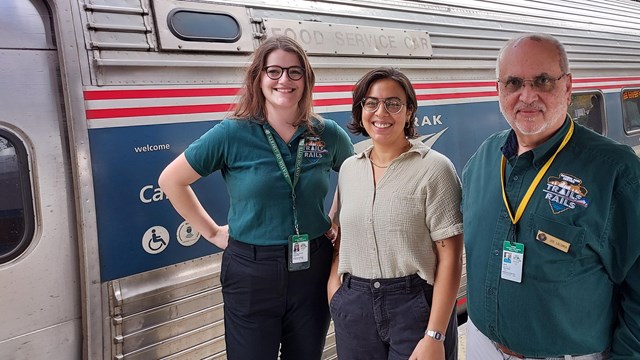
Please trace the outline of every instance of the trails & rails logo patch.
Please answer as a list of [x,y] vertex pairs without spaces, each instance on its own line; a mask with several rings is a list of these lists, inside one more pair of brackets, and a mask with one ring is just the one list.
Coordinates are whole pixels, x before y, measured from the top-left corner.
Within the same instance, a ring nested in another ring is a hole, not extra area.
[[561,173],[557,177],[553,176],[549,177],[544,189],[545,197],[549,202],[551,209],[554,214],[558,214],[568,209],[575,209],[577,205],[586,208],[588,207],[589,203],[586,197],[588,191],[586,187],[582,186],[582,180],[572,175]]
[[323,155],[329,153],[325,146],[325,142],[318,137],[307,137],[304,147],[304,158],[313,163],[317,162]]

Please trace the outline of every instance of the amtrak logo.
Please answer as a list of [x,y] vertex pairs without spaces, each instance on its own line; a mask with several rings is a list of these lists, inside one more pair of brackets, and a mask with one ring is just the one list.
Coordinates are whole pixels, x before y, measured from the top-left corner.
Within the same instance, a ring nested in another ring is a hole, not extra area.
[[[433,133],[421,136],[420,136],[414,140],[423,142],[426,146],[432,147],[436,142],[444,133],[448,128],[446,128],[436,133]],[[355,153],[360,153],[366,150],[370,146],[372,145],[372,140],[369,138],[361,141],[354,144],[354,149]]]
[[585,197],[589,191],[582,185],[582,180],[568,174],[560,173],[558,177],[549,177],[544,191],[545,193],[545,197],[549,202],[551,209],[554,214],[558,214],[568,209],[575,209],[577,205],[586,208],[588,207],[589,203]]
[[305,158],[312,163],[316,162],[326,154],[328,153],[328,150],[326,149],[325,142],[318,137],[307,137],[304,147],[304,158]]

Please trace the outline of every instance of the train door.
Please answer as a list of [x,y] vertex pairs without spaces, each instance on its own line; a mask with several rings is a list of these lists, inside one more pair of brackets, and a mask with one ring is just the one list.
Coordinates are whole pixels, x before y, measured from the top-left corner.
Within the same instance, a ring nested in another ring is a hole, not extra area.
[[2,0],[0,6],[0,129],[0,325],[0,359],[80,359],[82,350],[82,332],[78,251],[76,243],[73,192],[66,134],[64,104],[61,91],[60,71],[50,8],[44,2],[36,0]]

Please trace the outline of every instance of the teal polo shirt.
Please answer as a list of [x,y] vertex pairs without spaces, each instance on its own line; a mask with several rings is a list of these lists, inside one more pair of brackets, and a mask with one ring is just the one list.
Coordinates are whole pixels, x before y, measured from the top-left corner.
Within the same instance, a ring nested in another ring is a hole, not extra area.
[[[305,134],[306,128],[299,128],[289,143],[285,143],[273,128],[267,123],[263,125],[251,120],[224,119],[184,150],[186,159],[196,172],[203,177],[220,170],[227,186],[230,202],[228,217],[229,233],[233,238],[246,243],[258,245],[286,245],[289,235],[294,234],[293,207],[291,188],[283,176],[262,127],[270,128],[293,182],[296,156],[299,142],[306,138],[300,179],[296,187],[296,203],[300,233],[306,233],[312,239],[322,235],[330,228],[330,222],[324,207],[324,200],[330,188],[330,170],[338,171],[343,161],[354,154],[353,146],[346,132],[333,121],[326,119],[322,125],[316,127],[315,134]],[[223,189],[211,189],[218,192]]]
[[[557,149],[568,130],[571,120],[567,118],[562,128],[551,138],[539,147],[517,156],[517,141],[511,129],[493,135],[483,143],[464,168],[462,175],[463,187],[462,207],[467,261],[468,314],[474,323],[487,337],[525,356],[538,358],[588,354],[611,349],[613,359],[640,359],[640,161],[630,148],[603,137],[577,124],[572,138],[556,158],[537,186],[526,209],[515,230],[515,240],[525,246],[521,284],[501,279],[501,269],[503,242],[510,238],[511,221],[503,201],[500,182],[501,154],[508,159],[505,180],[506,193],[514,214],[530,184],[541,168]],[[558,238],[569,249],[564,252],[537,239],[539,232]]]

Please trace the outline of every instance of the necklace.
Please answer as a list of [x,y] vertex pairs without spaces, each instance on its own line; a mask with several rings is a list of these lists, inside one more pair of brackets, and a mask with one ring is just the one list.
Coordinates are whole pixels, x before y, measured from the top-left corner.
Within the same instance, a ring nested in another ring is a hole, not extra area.
[[[386,165],[384,166],[376,164],[372,159],[372,154],[370,154],[369,159],[370,163],[375,167],[383,169],[388,168],[391,163],[393,160]],[[410,149],[411,145],[407,140],[407,143],[400,154],[404,153]]]
[[389,164],[385,165],[387,166],[383,166],[376,164],[369,156],[369,160],[372,165],[378,168],[388,168]]

